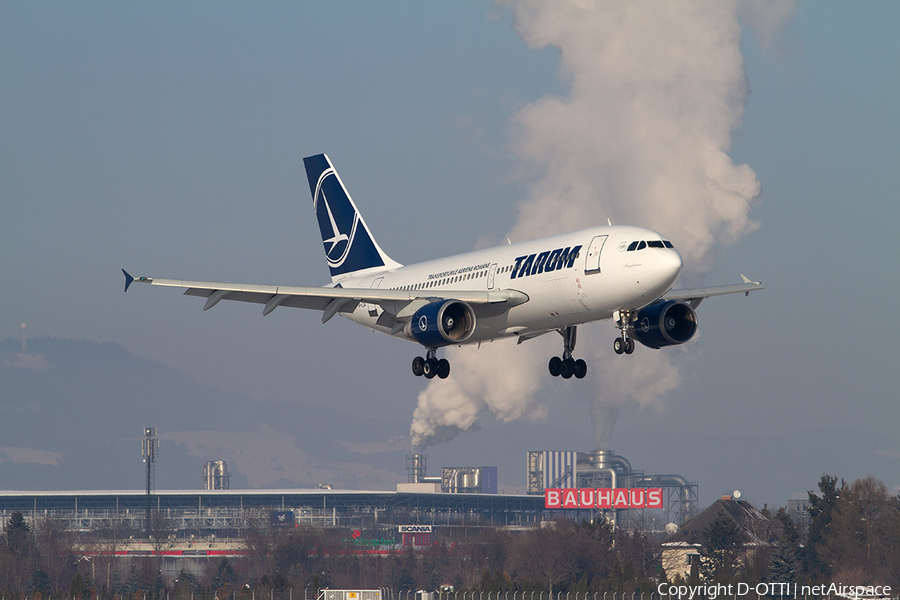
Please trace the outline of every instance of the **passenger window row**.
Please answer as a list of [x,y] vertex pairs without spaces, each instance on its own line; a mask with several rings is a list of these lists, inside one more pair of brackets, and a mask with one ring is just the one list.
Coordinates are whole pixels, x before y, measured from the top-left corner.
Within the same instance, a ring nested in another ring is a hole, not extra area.
[[[428,282],[417,284],[402,286],[398,288],[391,288],[407,291],[426,289],[456,283],[460,281],[466,281],[475,278],[479,278],[487,276],[488,270],[483,270],[476,273],[470,273],[466,275],[459,275],[454,277],[437,280],[433,280]],[[497,274],[509,272],[515,265],[508,265],[497,270]]]

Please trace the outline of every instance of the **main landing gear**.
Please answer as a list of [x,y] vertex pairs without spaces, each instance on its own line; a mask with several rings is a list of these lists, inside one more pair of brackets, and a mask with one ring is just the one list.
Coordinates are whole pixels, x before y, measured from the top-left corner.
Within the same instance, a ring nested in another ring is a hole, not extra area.
[[562,357],[552,357],[549,362],[549,370],[552,377],[561,376],[565,379],[570,379],[573,375],[580,380],[585,377],[587,370],[586,362],[582,359],[572,359],[572,351],[574,350],[576,341],[576,326],[571,326],[564,329],[557,330],[564,339],[564,349]]
[[436,348],[428,348],[426,358],[418,356],[413,359],[412,365],[412,369],[415,376],[425,376],[428,380],[437,376],[442,379],[446,379],[449,375],[450,371],[450,362],[446,359],[436,359]]
[[631,311],[619,311],[616,320],[616,324],[620,330],[621,334],[614,342],[614,350],[616,354],[633,354],[635,347],[635,342],[633,338],[628,336],[628,332],[630,328],[631,318]]

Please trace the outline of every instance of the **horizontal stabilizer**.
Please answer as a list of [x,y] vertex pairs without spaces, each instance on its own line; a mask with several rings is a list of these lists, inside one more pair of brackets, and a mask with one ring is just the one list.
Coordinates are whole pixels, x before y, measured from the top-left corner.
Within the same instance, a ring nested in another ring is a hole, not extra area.
[[125,277],[125,286],[124,291],[127,292],[129,287],[134,280],[134,276],[133,278],[128,272],[123,269],[122,270],[122,271]]

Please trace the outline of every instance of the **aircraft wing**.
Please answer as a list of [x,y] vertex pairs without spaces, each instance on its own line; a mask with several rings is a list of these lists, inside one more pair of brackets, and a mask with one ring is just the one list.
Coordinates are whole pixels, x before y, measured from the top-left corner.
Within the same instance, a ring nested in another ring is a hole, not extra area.
[[123,269],[125,277],[125,292],[133,282],[185,289],[184,295],[207,298],[204,310],[212,309],[220,300],[228,300],[264,304],[263,315],[267,315],[280,306],[303,308],[323,311],[322,322],[326,322],[339,312],[353,312],[360,303],[376,304],[393,317],[395,322],[407,320],[421,307],[444,298],[460,300],[476,305],[501,305],[514,306],[529,301],[526,294],[513,290],[451,291],[445,296],[436,296],[421,290],[386,290],[362,288],[280,286],[175,280],[146,277],[133,277]]
[[696,309],[703,299],[710,297],[744,292],[746,296],[752,291],[761,290],[765,287],[759,282],[752,281],[743,275],[741,275],[743,282],[742,284],[709,287],[689,289],[683,289],[671,290],[663,296],[663,300],[679,300],[687,302],[692,308]]

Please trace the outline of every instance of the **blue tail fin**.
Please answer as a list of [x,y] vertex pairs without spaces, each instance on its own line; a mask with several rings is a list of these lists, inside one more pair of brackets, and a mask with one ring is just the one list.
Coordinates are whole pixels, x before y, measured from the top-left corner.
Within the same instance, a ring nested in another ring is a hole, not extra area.
[[305,167],[332,280],[339,280],[352,273],[369,269],[400,266],[383,252],[375,241],[328,157],[324,154],[304,158]]

